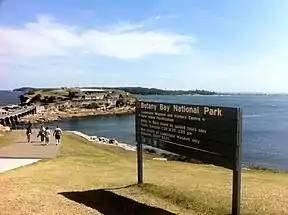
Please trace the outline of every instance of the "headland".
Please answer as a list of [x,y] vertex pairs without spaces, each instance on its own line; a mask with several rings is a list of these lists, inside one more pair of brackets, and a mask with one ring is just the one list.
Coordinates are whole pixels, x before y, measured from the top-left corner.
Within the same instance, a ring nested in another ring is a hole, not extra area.
[[75,87],[69,88],[65,87],[57,88],[43,88],[21,87],[12,91],[23,93],[19,96],[20,106],[31,105],[37,105],[37,113],[33,115],[29,115],[21,118],[19,121],[20,124],[29,122],[36,123],[53,122],[64,118],[79,117],[97,115],[134,114],[135,104],[137,99],[135,95],[210,95],[214,95],[217,93],[203,90],[190,90],[186,91],[180,90],[162,90],[154,88],[130,87],[115,87],[111,88],[103,87],[99,88],[91,87],[90,88],[84,87]]
[[[19,124],[30,122],[34,123],[53,122],[64,118],[77,117],[96,115],[104,115],[127,114],[133,114],[136,100],[136,97],[130,93],[122,90],[113,89],[79,88],[66,88],[52,88],[38,89],[30,88],[27,90],[22,92],[23,94],[19,96],[20,103],[18,106],[23,106],[36,105],[37,109],[36,114],[24,116],[19,119]],[[14,104],[13,108],[15,108]]]

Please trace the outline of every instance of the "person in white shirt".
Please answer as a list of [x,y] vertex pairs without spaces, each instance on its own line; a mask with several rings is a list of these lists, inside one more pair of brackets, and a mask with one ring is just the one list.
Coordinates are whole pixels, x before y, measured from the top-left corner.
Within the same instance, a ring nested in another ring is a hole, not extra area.
[[47,146],[50,140],[50,135],[51,133],[48,127],[46,127],[45,132],[45,143]]
[[54,131],[53,135],[55,136],[56,141],[56,145],[60,144],[60,140],[62,133],[63,133],[61,129],[57,126],[55,130]]

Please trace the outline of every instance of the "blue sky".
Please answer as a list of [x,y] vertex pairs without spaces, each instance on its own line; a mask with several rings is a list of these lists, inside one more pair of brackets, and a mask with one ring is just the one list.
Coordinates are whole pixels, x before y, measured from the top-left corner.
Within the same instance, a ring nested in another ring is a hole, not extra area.
[[221,92],[288,92],[288,62],[286,58],[288,51],[288,15],[286,11],[288,5],[288,1],[282,0],[237,0],[233,1],[227,0],[147,0],[143,1],[121,0],[107,0],[103,1],[89,0],[74,1],[62,0],[2,0],[0,6],[0,89],[9,89],[22,86],[46,87],[65,86],[137,86],[176,89],[203,89]]

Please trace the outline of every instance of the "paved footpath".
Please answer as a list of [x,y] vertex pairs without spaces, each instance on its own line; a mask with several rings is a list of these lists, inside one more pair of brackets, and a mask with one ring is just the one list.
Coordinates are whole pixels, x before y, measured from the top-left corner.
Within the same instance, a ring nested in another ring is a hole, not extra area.
[[17,132],[23,132],[23,134],[19,140],[4,147],[0,148],[0,173],[5,171],[29,164],[36,162],[42,159],[54,158],[58,156],[59,149],[59,145],[56,145],[56,142],[53,136],[51,134],[50,142],[48,146],[41,144],[40,138],[37,138],[37,130],[33,130],[33,133],[31,137],[31,141],[32,142],[28,143],[26,138],[25,131],[14,131]]

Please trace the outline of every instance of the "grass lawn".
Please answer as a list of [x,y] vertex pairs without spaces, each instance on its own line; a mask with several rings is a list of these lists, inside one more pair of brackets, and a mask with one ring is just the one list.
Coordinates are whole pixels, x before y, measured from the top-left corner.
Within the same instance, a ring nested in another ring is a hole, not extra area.
[[[100,145],[94,146],[81,138],[71,134],[65,134],[61,147],[61,156],[52,160],[47,160],[0,174],[0,215],[41,214],[77,215],[82,214],[113,214],[117,215],[132,214],[158,215],[187,214],[229,214],[231,210],[231,183],[232,175],[231,171],[216,167],[205,165],[201,165],[177,162],[153,161],[150,155],[144,155],[144,185],[139,186],[135,184],[137,180],[136,173],[136,153],[128,152],[116,147]],[[244,170],[242,176],[242,214],[288,214],[288,175],[284,173],[275,173],[268,171]]]
[[35,95],[39,94],[44,98],[46,96],[51,97],[49,96],[62,97],[60,98],[67,96],[68,96],[68,91],[66,90],[61,90],[60,88],[58,89],[54,89],[42,90],[38,90],[34,91],[34,93],[35,94],[31,95],[26,94],[27,97],[30,98],[34,97]]
[[[0,132],[1,136],[0,134],[0,148],[17,141],[23,134],[22,133],[18,131],[12,131],[14,132],[7,131],[9,132]],[[5,136],[2,136],[3,135]]]

